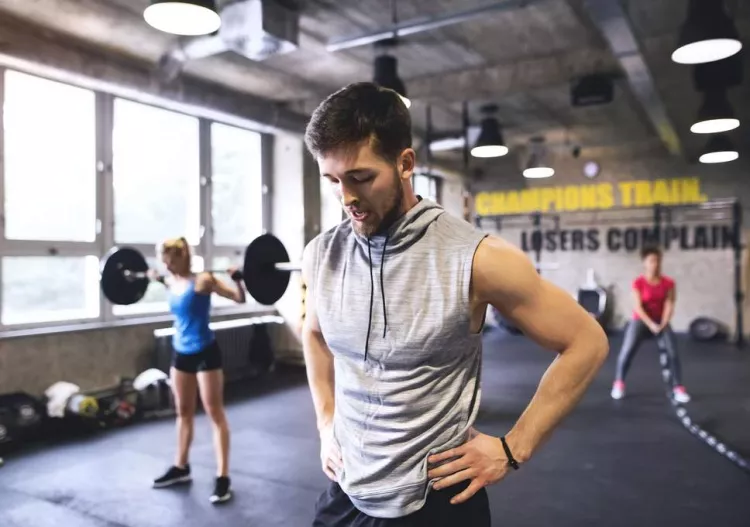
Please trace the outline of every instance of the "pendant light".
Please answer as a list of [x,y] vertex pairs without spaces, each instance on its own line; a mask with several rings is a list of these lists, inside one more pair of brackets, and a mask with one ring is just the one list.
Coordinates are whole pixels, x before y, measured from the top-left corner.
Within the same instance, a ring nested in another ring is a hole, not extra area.
[[373,82],[384,88],[390,89],[396,92],[404,103],[408,109],[411,105],[411,101],[406,97],[406,89],[403,81],[399,78],[397,73],[398,63],[396,57],[387,53],[375,57],[374,68],[374,75]]
[[725,90],[706,92],[704,97],[704,101],[699,111],[697,121],[692,125],[691,129],[692,133],[701,134],[720,133],[735,129],[740,126],[740,122],[736,117],[727,97]]
[[687,19],[681,29],[677,48],[672,55],[672,60],[677,63],[684,64],[698,64],[721,60],[736,54],[741,50],[742,46],[737,30],[732,20],[725,11],[723,0],[690,0]]
[[531,152],[526,168],[523,172],[523,176],[528,179],[539,179],[548,178],[554,176],[555,170],[547,162],[547,149],[545,145],[544,138],[536,137],[531,140],[529,145]]
[[501,157],[507,154],[509,150],[504,141],[496,114],[498,110],[497,105],[490,104],[482,107],[481,111],[484,116],[481,122],[481,131],[474,146],[471,150],[472,156],[479,158],[488,158]]
[[196,36],[210,34],[215,32],[221,27],[221,20],[214,0],[151,0],[149,5],[144,11],[143,15],[146,22],[154,28],[167,33],[184,36]]
[[736,160],[739,156],[738,152],[728,136],[724,134],[720,134],[712,137],[708,142],[703,153],[699,159],[701,163],[708,164],[713,164],[729,162]]

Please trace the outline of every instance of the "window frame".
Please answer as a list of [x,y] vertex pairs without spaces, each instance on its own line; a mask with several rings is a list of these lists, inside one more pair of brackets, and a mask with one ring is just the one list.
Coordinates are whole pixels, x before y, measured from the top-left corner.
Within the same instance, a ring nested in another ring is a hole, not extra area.
[[[202,257],[207,268],[215,257],[230,256],[241,266],[245,246],[213,246],[211,179],[212,175],[211,151],[211,125],[217,123],[258,133],[261,139],[261,160],[262,186],[263,232],[268,232],[272,215],[269,188],[272,176],[269,154],[273,139],[268,133],[249,126],[241,126],[229,120],[211,119],[177,109],[110,93],[18,69],[0,66],[0,309],[3,304],[3,256],[17,256],[78,257],[94,255],[100,260],[114,245],[114,200],[113,159],[114,106],[117,98],[131,102],[197,118],[199,122],[199,243],[192,248],[194,255]],[[5,236],[5,140],[4,117],[6,71],[14,71],[54,82],[88,90],[94,94],[95,143],[96,161],[92,170],[96,171],[95,183],[96,217],[95,238],[93,242],[33,240],[8,240]],[[112,304],[99,292],[99,316],[95,317],[15,324],[5,324],[0,318],[0,337],[28,330],[34,333],[53,332],[64,327],[73,331],[92,327],[113,327],[129,323],[159,323],[170,317],[169,311],[124,314],[116,315]],[[250,296],[244,305],[212,306],[212,316],[266,312],[274,308],[255,303]],[[147,258],[156,256],[156,244],[120,244],[139,249]]]

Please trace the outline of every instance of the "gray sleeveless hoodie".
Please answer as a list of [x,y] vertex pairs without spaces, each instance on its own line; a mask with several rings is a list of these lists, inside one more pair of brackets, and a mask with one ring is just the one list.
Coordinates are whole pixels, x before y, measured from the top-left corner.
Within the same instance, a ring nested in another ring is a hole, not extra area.
[[463,220],[450,215],[432,201],[423,199],[396,222],[386,235],[368,238],[355,232],[348,220],[313,239],[311,249],[315,255],[310,282],[322,333],[334,356],[335,378],[334,436],[341,449],[344,469],[338,474],[339,483],[358,509],[373,517],[392,518],[411,514],[423,506],[430,486],[426,476],[428,455],[463,444],[476,416],[480,400],[481,334],[471,333],[469,288],[474,251],[485,235]]

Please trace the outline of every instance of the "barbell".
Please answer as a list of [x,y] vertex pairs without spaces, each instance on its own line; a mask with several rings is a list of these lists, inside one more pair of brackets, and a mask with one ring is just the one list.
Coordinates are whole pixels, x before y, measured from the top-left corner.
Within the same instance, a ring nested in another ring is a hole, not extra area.
[[[242,270],[233,274],[232,279],[243,281],[250,296],[262,305],[272,305],[282,297],[288,286],[291,272],[301,270],[300,265],[291,263],[287,252],[281,241],[271,234],[266,233],[256,238],[245,249]],[[148,276],[148,264],[144,256],[132,247],[114,247],[103,258],[100,267],[100,283],[103,294],[112,303],[118,305],[128,305],[136,303],[142,299],[148,288],[150,280]],[[225,273],[227,270],[211,270],[212,273]]]

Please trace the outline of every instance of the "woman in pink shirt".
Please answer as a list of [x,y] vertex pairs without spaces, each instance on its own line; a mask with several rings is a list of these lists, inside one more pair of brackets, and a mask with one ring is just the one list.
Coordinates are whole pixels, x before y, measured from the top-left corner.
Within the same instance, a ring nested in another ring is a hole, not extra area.
[[673,332],[669,324],[674,312],[675,294],[675,281],[661,273],[662,253],[658,248],[646,248],[641,252],[645,272],[634,280],[632,288],[635,307],[632,318],[625,332],[624,340],[618,357],[616,377],[611,393],[612,398],[621,399],[625,394],[625,378],[633,358],[643,340],[653,335],[668,354],[672,372],[672,395],[677,402],[684,403],[689,401],[690,397],[681,383],[681,369]]

